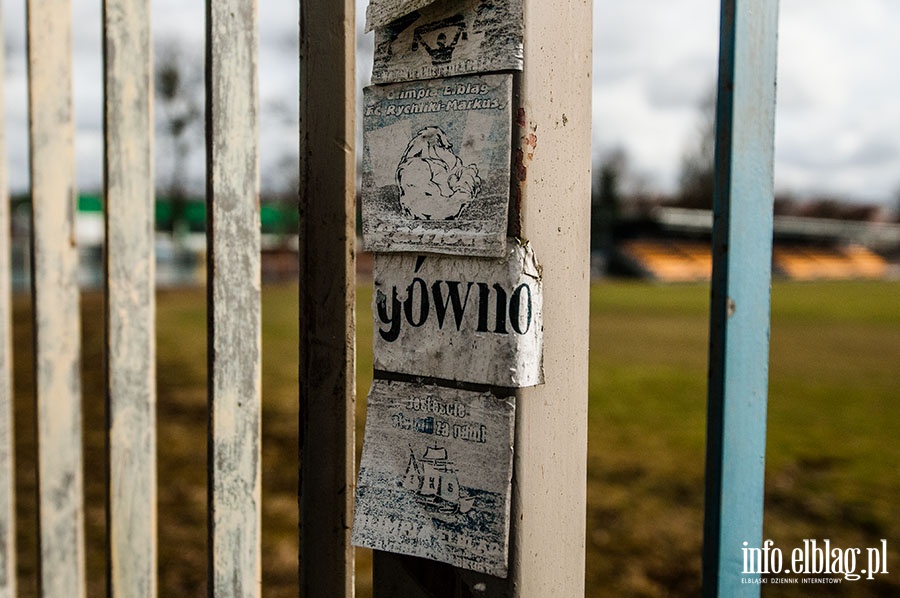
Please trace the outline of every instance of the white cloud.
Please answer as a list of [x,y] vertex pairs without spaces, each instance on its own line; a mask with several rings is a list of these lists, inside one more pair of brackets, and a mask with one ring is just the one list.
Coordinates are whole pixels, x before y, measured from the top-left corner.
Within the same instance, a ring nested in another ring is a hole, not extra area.
[[895,33],[900,21],[900,5],[889,0],[859,0],[851,4],[837,0],[819,0],[813,3],[796,0],[781,1],[778,106],[776,129],[776,185],[797,191],[827,193],[870,201],[890,201],[900,185],[900,154],[896,134],[900,129],[900,105],[896,100],[898,89],[897,78],[886,75],[900,54],[900,41]]
[[718,36],[718,3],[714,0],[686,0],[676,3],[654,0],[636,0],[629,2],[597,0],[595,4],[593,134],[596,150],[620,145],[627,152],[630,164],[651,186],[668,192],[676,187],[680,157],[686,147],[694,142],[699,118],[698,107],[715,83],[716,51]]
[[[900,184],[900,153],[895,137],[900,125],[897,78],[886,75],[900,56],[900,4],[891,0],[860,0],[851,4],[841,0],[782,0],[780,6],[778,85],[776,128],[776,187],[803,193],[827,192],[867,201],[890,201]],[[636,0],[629,2],[595,1],[594,138],[597,147],[624,146],[635,168],[652,174],[650,180],[666,192],[676,185],[679,158],[696,136],[700,101],[715,82],[718,46],[718,3],[714,0],[690,0],[674,3],[663,0]]]
[[[892,201],[900,182],[900,108],[898,79],[890,74],[900,54],[900,3],[893,0],[780,0],[778,104],[776,126],[776,186],[799,193],[826,192],[865,200]],[[620,145],[627,151],[632,167],[653,187],[668,192],[676,187],[680,157],[694,141],[700,117],[698,106],[716,80],[719,8],[718,0],[595,0],[593,137],[597,151]],[[259,2],[260,40],[261,157],[264,183],[279,184],[285,175],[281,164],[296,153],[296,117],[298,109],[297,2]],[[75,109],[79,151],[88,154],[78,158],[79,186],[84,189],[98,189],[102,170],[99,136],[102,126],[102,79],[100,55],[100,1],[72,0]],[[12,186],[17,190],[27,187],[27,95],[24,80],[24,0],[2,0],[7,57],[6,82],[6,133]],[[179,36],[202,48],[205,6],[204,0],[156,0],[152,1],[154,37]],[[362,86],[370,79],[372,34],[367,34],[358,56],[357,79]],[[358,27],[361,32],[366,0],[357,0]]]

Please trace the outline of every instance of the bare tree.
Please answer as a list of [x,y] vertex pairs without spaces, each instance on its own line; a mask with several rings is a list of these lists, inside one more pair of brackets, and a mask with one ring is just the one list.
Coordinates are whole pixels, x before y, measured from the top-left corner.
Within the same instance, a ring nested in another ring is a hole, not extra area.
[[894,214],[896,222],[900,223],[900,187],[894,192],[895,201]]
[[202,62],[192,53],[185,50],[178,39],[166,39],[157,44],[155,67],[155,95],[158,103],[157,126],[168,140],[168,154],[169,180],[161,186],[170,203],[171,214],[169,229],[174,235],[184,226],[190,176],[190,160],[194,152],[203,147],[204,90]]
[[614,230],[620,214],[622,199],[622,189],[624,180],[627,174],[628,164],[627,154],[623,148],[616,147],[603,154],[594,170],[594,179],[592,187],[591,216],[591,251],[607,252],[611,250],[614,240]]
[[715,177],[714,169],[716,124],[716,94],[714,89],[701,100],[699,107],[699,119],[696,138],[692,146],[688,148],[682,158],[678,199],[678,204],[684,207],[703,209],[712,209]]

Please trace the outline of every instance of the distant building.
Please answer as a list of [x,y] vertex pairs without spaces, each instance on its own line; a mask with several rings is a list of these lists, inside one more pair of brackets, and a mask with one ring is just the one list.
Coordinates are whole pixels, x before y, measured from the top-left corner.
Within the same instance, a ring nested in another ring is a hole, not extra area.
[[[773,230],[773,277],[801,280],[838,279],[876,279],[897,276],[899,271],[896,261],[900,256],[900,225],[879,221],[854,221],[794,216],[775,216]],[[710,279],[712,270],[711,239],[713,216],[710,211],[665,207],[658,207],[641,217],[621,223],[616,247],[608,261],[608,273],[635,276],[670,282],[703,281]]]
[[[178,239],[166,231],[173,229],[171,203],[161,198],[155,205],[156,251],[156,277],[158,286],[175,286],[205,283],[206,223],[206,205],[204,200],[190,200],[184,207],[182,224],[176,227]],[[278,203],[263,203],[260,207],[260,216],[262,256],[262,275],[264,280],[280,280],[296,278],[298,270],[297,261],[297,243],[298,217],[296,204]],[[84,288],[100,288],[103,283],[103,251],[105,232],[102,196],[94,194],[82,194],[77,197],[75,231],[79,254],[79,283]],[[14,291],[27,291],[30,287],[30,198],[22,196],[11,199],[12,229],[12,285]]]

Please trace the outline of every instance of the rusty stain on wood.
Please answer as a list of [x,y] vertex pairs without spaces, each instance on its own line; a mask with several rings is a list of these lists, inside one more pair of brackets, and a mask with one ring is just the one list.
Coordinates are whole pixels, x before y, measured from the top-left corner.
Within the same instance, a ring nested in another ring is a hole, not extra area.
[[[0,598],[13,598],[16,594],[16,532],[14,474],[15,469],[14,446],[13,369],[11,306],[10,212],[6,158],[6,140],[4,123],[0,121]],[[5,72],[5,55],[0,51],[0,72]],[[4,47],[3,42],[3,21],[0,17],[0,48]],[[0,114],[5,114],[3,94],[0,92]]]
[[109,585],[113,596],[154,597],[157,592],[156,432],[154,211],[151,62],[149,1],[107,0],[104,4],[105,121],[106,279],[107,350],[106,355],[109,467],[108,567]]
[[[545,596],[584,596],[585,488],[588,392],[589,232],[590,159],[591,3],[583,0],[561,4],[539,0],[525,0],[525,66],[516,91],[522,110],[517,138],[522,138],[523,164],[527,168],[526,183],[520,184],[522,235],[533,243],[545,266],[543,273],[544,293],[544,385],[517,391],[515,462],[512,504],[514,525],[510,554],[509,595],[518,598]],[[569,121],[566,127],[553,127],[563,112]],[[548,93],[547,82],[554,82],[552,93]]]
[[524,108],[520,107],[517,110],[513,135],[515,140],[514,147],[512,168],[514,176],[512,183],[509,225],[510,234],[521,235],[522,225],[522,199],[525,194],[528,180],[528,166],[533,162],[538,141],[536,124],[527,122]]
[[510,70],[523,70],[523,13],[522,0],[439,0],[417,10],[409,10],[398,14],[391,20],[376,29],[372,82],[377,84]]
[[426,251],[457,255],[502,257],[505,253],[510,171],[512,75],[470,76],[369,87],[364,92],[364,141],[362,195],[364,245],[367,250],[387,252],[402,251]]
[[78,257],[74,231],[75,193],[74,130],[72,110],[71,39],[71,8],[68,0],[30,0],[28,4],[28,51],[31,160],[33,272],[37,432],[38,452],[40,591],[43,596],[80,597],[85,595],[84,514],[81,415],[79,294],[77,280]]
[[504,259],[476,258],[407,254],[376,254],[373,305],[374,329],[374,365],[376,370],[506,387],[525,387],[542,383],[542,340],[543,336],[541,271],[531,247],[527,244],[511,243]]
[[500,577],[506,577],[509,536],[510,489],[512,471],[515,400],[511,390],[499,397],[491,393],[396,381],[375,380],[368,396],[365,440],[359,476],[353,538],[357,546],[428,558]]
[[259,211],[258,108],[257,65],[258,61],[257,10],[256,1],[226,0],[207,3],[208,201],[208,263],[209,324],[208,361],[210,415],[209,472],[210,596],[259,596],[261,592],[261,557],[260,553],[261,497],[260,441],[261,381],[260,229]]

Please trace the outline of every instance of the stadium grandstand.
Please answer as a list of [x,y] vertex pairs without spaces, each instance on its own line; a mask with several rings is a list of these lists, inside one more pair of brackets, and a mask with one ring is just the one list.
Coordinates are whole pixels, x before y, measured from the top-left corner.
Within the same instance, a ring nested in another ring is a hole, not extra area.
[[[897,276],[900,253],[900,225],[891,223],[852,221],[776,215],[773,228],[773,277],[800,280],[877,279]],[[712,267],[711,238],[713,215],[708,211],[658,206],[647,217],[623,224],[619,229],[618,240],[607,259],[607,271],[612,274],[634,276],[665,282],[689,282],[710,280]]]

